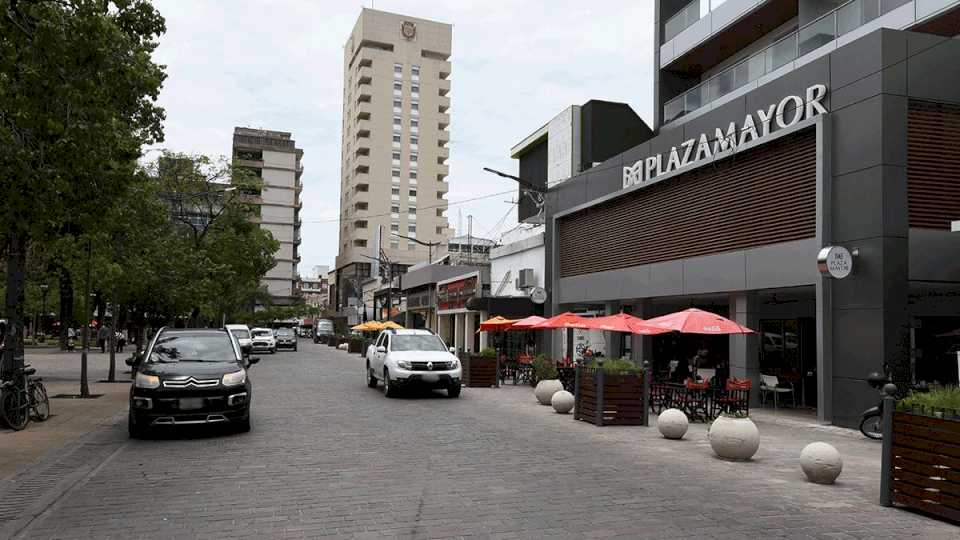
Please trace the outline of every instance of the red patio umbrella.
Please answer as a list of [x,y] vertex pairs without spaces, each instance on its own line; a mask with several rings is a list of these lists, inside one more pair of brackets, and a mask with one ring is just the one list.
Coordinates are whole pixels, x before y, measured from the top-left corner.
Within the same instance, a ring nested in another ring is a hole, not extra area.
[[533,315],[516,321],[509,328],[510,331],[517,330],[527,330],[543,322],[547,320],[542,317]]
[[567,328],[580,329],[590,329],[587,318],[581,317],[571,312],[566,312],[550,318],[532,327],[534,329],[563,329]]
[[591,329],[647,335],[651,335],[670,332],[671,330],[663,328],[649,326],[646,321],[642,319],[629,314],[621,313],[613,315],[584,319]]
[[733,321],[713,313],[694,308],[690,308],[686,310],[646,320],[644,325],[649,327],[685,333],[717,335],[726,334],[750,334],[756,332]]

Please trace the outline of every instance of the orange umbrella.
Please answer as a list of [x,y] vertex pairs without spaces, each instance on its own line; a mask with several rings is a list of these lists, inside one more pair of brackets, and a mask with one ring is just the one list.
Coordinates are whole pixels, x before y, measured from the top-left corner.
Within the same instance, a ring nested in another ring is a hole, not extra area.
[[518,320],[510,327],[509,326],[509,330],[527,330],[547,320],[545,318],[534,315]]
[[504,330],[512,326],[517,321],[515,320],[506,319],[500,316],[497,316],[482,322],[478,331],[479,332],[484,332]]
[[587,319],[579,316],[571,312],[566,312],[547,319],[531,328],[538,329],[561,329],[565,328],[582,329],[590,329]]
[[733,321],[713,313],[694,308],[658,317],[645,321],[645,326],[684,333],[720,335],[721,334],[750,334],[754,331]]

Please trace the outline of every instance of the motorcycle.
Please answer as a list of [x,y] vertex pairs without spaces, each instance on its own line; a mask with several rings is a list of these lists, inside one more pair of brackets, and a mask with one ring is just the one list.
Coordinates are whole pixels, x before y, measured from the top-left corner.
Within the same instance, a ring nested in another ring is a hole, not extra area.
[[882,390],[885,385],[890,382],[890,378],[875,372],[870,374],[867,379],[869,385],[881,392],[881,397],[877,406],[868,409],[862,413],[859,427],[862,434],[870,439],[881,440],[883,436],[882,426],[883,422],[883,397]]

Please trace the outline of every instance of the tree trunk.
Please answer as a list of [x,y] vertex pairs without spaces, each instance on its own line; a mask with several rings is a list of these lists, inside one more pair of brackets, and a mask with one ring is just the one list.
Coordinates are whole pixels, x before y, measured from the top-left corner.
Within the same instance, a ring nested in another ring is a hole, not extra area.
[[3,339],[3,357],[0,363],[0,373],[5,373],[9,370],[23,367],[24,359],[23,327],[26,272],[26,258],[28,239],[25,233],[13,229],[8,233],[7,250],[5,305],[5,313],[8,321]]
[[60,296],[59,305],[59,313],[60,329],[59,342],[61,350],[67,350],[67,330],[74,327],[74,293],[72,277],[68,269],[63,265],[59,265],[59,292]]
[[116,299],[116,293],[113,294],[113,303],[111,317],[112,324],[109,336],[110,360],[108,376],[108,382],[115,382],[116,366],[116,334],[119,328],[119,311]]
[[90,394],[88,382],[88,359],[87,357],[89,344],[90,308],[90,283],[91,245],[89,239],[87,243],[86,273],[85,277],[83,302],[84,306],[83,319],[83,328],[81,362],[81,370],[80,393],[80,398],[89,398]]

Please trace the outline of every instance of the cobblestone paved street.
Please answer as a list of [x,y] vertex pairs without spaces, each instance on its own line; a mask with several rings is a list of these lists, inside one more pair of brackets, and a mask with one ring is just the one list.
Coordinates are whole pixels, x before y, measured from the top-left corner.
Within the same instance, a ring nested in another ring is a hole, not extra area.
[[[693,425],[685,441],[666,441],[652,428],[596,428],[536,404],[530,388],[465,389],[459,400],[449,400],[440,393],[391,400],[365,386],[359,357],[301,340],[300,351],[266,355],[254,369],[253,431],[246,434],[184,432],[151,440],[126,440],[125,410],[59,452],[53,452],[0,484],[0,505],[23,505],[21,516],[0,524],[0,537],[35,538],[287,538],[334,536],[358,538],[794,538],[958,538],[958,528],[923,516],[877,505],[880,445],[848,430],[813,426],[762,411],[756,415],[763,441],[754,462],[732,463],[713,458],[702,426]],[[837,486],[807,484],[797,464],[801,447],[815,440],[831,442],[845,455],[845,469]]]

